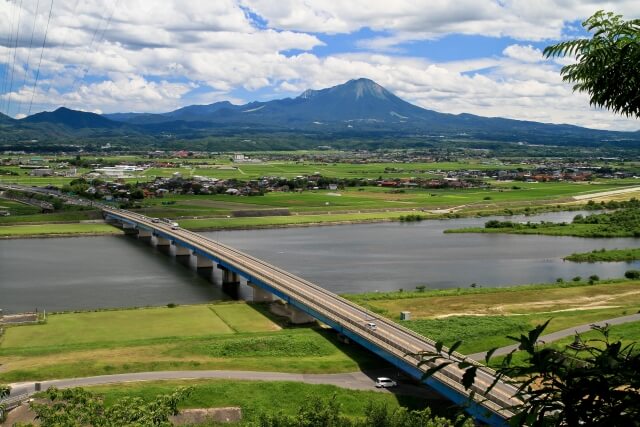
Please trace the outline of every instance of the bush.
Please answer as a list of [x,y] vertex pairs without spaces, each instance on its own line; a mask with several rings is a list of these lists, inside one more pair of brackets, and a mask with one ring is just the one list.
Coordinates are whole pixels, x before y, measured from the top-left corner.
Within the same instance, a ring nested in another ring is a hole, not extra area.
[[640,277],[640,270],[629,270],[624,273],[625,277],[629,279],[639,279]]

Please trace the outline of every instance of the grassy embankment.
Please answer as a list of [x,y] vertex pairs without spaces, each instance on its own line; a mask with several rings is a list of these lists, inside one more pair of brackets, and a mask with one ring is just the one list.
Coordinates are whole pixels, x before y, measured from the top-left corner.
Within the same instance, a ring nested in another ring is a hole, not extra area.
[[4,335],[0,340],[0,381],[6,382],[130,372],[190,369],[226,369],[309,373],[350,372],[381,363],[378,359],[361,349],[339,343],[332,332],[316,327],[299,327],[289,328],[268,313],[264,306],[239,303],[219,303],[211,305],[204,305],[56,314],[49,315],[46,324],[12,327],[7,327]]
[[[463,341],[460,351],[464,353],[473,353],[487,350],[493,347],[508,345],[512,343],[506,336],[524,333],[551,318],[547,333],[579,325],[635,313],[640,309],[640,283],[636,281],[608,281],[592,285],[574,282],[570,283],[523,286],[504,288],[459,289],[438,291],[373,293],[348,295],[349,299],[397,322],[401,311],[410,311],[412,320],[401,322],[405,326],[433,339],[442,341],[449,345],[459,340]],[[640,340],[640,327],[637,332],[628,338]]]
[[391,409],[402,406],[411,409],[422,409],[428,404],[424,400],[415,397],[370,391],[349,390],[330,385],[316,385],[283,381],[275,382],[224,380],[191,380],[187,381],[161,381],[120,384],[116,386],[107,386],[91,387],[87,389],[104,396],[107,406],[125,396],[138,397],[147,400],[161,394],[168,394],[180,386],[193,386],[193,393],[179,408],[200,408],[238,406],[242,408],[244,420],[251,420],[261,413],[281,412],[293,415],[298,413],[299,408],[308,404],[311,399],[320,398],[326,400],[335,397],[340,404],[342,413],[354,417],[364,417],[366,407],[371,403],[387,405]]
[[640,259],[640,248],[631,248],[629,249],[619,249],[605,250],[607,249],[594,250],[590,252],[580,253],[574,253],[568,256],[564,257],[564,260],[575,262],[587,262],[591,263],[596,262],[628,262],[638,260]]

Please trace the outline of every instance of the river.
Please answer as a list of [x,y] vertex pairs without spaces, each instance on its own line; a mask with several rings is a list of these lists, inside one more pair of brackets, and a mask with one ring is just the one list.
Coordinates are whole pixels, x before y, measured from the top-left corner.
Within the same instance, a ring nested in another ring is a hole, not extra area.
[[[581,264],[562,261],[562,257],[571,253],[603,248],[623,248],[637,246],[640,239],[591,239],[563,237],[486,234],[443,234],[443,229],[482,225],[491,218],[468,218],[444,221],[425,221],[417,223],[384,223],[260,230],[207,232],[203,234],[263,259],[337,293],[410,289],[423,284],[430,288],[468,287],[474,283],[478,286],[502,286],[515,284],[552,282],[561,277],[567,281],[576,276],[587,277],[595,273],[602,278],[621,277],[627,269],[640,267],[640,262]],[[52,311],[153,305],[198,303],[226,298],[219,285],[219,273],[214,271],[213,283],[157,249],[127,236],[105,237],[0,240],[0,308],[9,313],[36,309]],[[569,221],[578,212],[560,212],[528,217],[510,217],[514,221]]]

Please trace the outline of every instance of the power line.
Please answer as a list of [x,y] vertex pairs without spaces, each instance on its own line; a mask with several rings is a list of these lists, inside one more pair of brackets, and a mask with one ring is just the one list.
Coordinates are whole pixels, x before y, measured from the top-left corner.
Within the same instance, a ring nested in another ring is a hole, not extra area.
[[[56,49],[58,53],[56,57],[53,61],[53,63],[58,63],[58,61],[61,57],[64,50],[67,44],[67,38],[65,37],[64,36],[62,44]],[[49,93],[50,92],[52,83],[52,79],[50,79],[48,83],[47,88],[43,90],[43,91],[47,97]],[[72,16],[75,16],[80,0],[76,0],[72,13]]]
[[[3,77],[2,93],[6,94],[7,87],[9,75],[9,69],[12,55],[11,54],[11,47],[13,44],[13,32],[14,26],[15,16],[17,12],[17,0],[13,3],[14,7],[10,14],[10,21],[9,42],[7,46],[7,52],[8,52],[6,65],[4,70]],[[4,97],[1,104],[4,108],[5,102]]]
[[[108,28],[109,27],[119,2],[119,0],[116,0],[111,10],[111,12],[107,20],[106,19],[106,24],[101,33],[98,43],[102,42],[103,39]],[[72,95],[80,84],[86,77],[91,68],[90,64],[83,70],[82,77],[74,82],[70,92]],[[103,18],[99,25],[96,28],[89,46],[89,53],[91,50],[91,48],[95,40],[95,37],[100,29],[104,20],[104,15]]]
[[55,0],[51,0],[50,8],[49,12],[42,45],[40,58],[39,60],[35,78],[32,91],[32,96],[30,101],[27,115],[30,115],[36,88],[39,77],[40,68],[42,60],[44,50],[46,43],[48,32],[49,25],[51,18],[54,1]]
[[[33,43],[38,13],[40,0],[37,0],[34,16],[31,35],[29,46],[28,53],[25,70],[23,80],[22,87],[24,88],[26,84],[27,77],[29,69],[30,59]],[[20,96],[18,99],[17,114],[15,115],[19,115],[21,110],[22,104]]]
[[16,65],[16,61],[18,42],[20,31],[20,27],[22,11],[22,0],[20,1],[17,26],[16,37],[14,43],[14,48],[13,61],[11,69],[11,74],[9,90],[9,94],[7,102],[7,115],[9,115],[11,102],[11,94],[13,89],[14,71]]

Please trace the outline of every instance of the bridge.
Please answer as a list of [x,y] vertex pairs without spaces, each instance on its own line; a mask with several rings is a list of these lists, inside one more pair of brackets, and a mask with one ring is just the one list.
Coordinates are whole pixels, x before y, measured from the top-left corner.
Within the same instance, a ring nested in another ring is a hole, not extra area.
[[[223,273],[223,288],[237,287],[241,276],[254,291],[254,300],[267,301],[277,296],[290,307],[295,320],[315,319],[331,327],[339,333],[369,350],[416,379],[423,382],[453,402],[463,407],[470,415],[490,425],[503,426],[513,414],[509,409],[521,402],[513,398],[517,388],[501,380],[487,393],[486,392],[495,379],[494,371],[455,352],[452,353],[452,359],[479,365],[475,383],[469,391],[461,385],[463,371],[452,363],[423,381],[424,372],[431,366],[422,363],[421,352],[436,352],[436,343],[392,321],[383,318],[321,287],[270,264],[216,241],[166,222],[129,211],[101,205],[105,219],[142,239],[155,240],[156,245],[168,247],[175,246],[174,255],[188,257],[195,256],[197,268],[213,268],[215,264]],[[449,349],[443,348],[440,354],[445,355]]]

